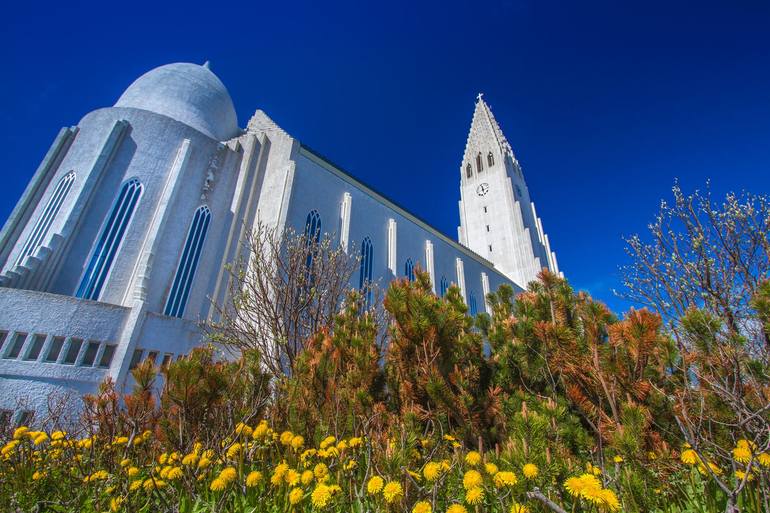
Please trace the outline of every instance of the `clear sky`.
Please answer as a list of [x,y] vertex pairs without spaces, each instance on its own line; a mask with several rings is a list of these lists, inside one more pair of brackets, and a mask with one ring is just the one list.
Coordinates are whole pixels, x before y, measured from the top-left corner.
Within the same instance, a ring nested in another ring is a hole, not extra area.
[[770,2],[735,0],[720,2],[555,2],[550,0],[474,2],[216,2],[156,2],[14,2],[5,4],[0,19],[0,49],[3,71],[0,83],[0,169],[5,185],[0,190],[0,219],[6,219],[61,125],[75,125],[87,111],[111,105],[134,79],[153,67],[174,61],[210,62],[233,96],[242,127],[257,107],[263,109],[283,128],[354,175],[454,238],[458,221],[459,169],[476,93],[483,91],[523,167],[526,180],[561,266],[572,283],[621,311],[628,307],[610,292],[618,286],[618,266],[626,261],[622,236],[643,231],[677,177],[686,191],[703,186],[710,177],[714,192],[738,191],[767,192],[770,182]]

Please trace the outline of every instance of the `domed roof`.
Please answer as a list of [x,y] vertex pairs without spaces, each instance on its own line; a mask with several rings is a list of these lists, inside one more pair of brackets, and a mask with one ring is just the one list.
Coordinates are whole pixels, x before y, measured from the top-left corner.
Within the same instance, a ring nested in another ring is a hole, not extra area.
[[158,67],[146,73],[133,82],[117,101],[114,107],[128,107],[146,110],[167,116],[190,126],[219,141],[231,139],[239,134],[235,108],[227,90],[218,77],[205,66],[188,63],[174,63]]

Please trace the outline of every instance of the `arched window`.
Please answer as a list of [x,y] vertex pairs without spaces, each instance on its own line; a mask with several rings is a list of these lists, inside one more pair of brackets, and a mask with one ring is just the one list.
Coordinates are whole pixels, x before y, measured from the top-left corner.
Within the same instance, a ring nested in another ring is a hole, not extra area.
[[468,163],[466,167],[466,177],[468,178],[472,178],[472,167],[470,163]]
[[43,243],[48,231],[60,209],[63,202],[71,188],[75,178],[75,171],[70,171],[59,181],[40,216],[37,221],[16,261],[16,265],[22,264],[27,256],[33,255]]
[[449,287],[448,281],[447,281],[446,277],[442,275],[440,282],[440,297],[444,297]]
[[124,183],[98,238],[80,284],[76,293],[76,297],[87,299],[98,300],[103,285],[114,261],[116,255],[141,194],[143,188],[140,182],[134,178]]
[[[313,246],[317,246],[320,240],[321,230],[321,219],[320,214],[315,210],[313,210],[308,213],[306,220],[305,232],[304,234],[307,247]],[[308,251],[306,262],[307,269],[311,269],[314,256],[314,252],[318,248],[314,247]]]
[[476,159],[477,173],[481,173],[483,170],[483,165],[482,156],[480,152],[479,152]]
[[360,276],[360,282],[359,287],[365,296],[367,307],[372,303],[372,291],[370,285],[372,281],[373,246],[369,237],[365,237],[362,242],[361,249]]
[[469,295],[469,305],[470,315],[475,317],[477,314],[477,305],[475,295],[472,291]]
[[492,167],[494,164],[494,158],[492,152],[489,152],[487,157],[488,167]]
[[168,316],[179,317],[183,315],[199,260],[210,222],[211,214],[210,209],[206,206],[201,206],[195,212],[188,233],[182,254],[164,310],[164,314]]
[[318,243],[320,239],[321,229],[321,219],[320,214],[315,210],[313,210],[308,213],[307,219],[306,217],[305,235],[308,241]]
[[414,269],[414,265],[411,259],[412,258],[408,258],[405,263],[405,277],[410,281],[414,281],[415,279]]

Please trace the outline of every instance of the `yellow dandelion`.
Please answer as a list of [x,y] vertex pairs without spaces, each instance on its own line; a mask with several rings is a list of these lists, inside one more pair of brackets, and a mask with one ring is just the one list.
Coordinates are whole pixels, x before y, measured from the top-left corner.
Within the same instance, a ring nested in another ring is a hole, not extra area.
[[197,465],[199,469],[204,469],[208,467],[212,464],[212,460],[209,458],[204,456],[200,458]]
[[430,503],[426,501],[418,501],[414,506],[411,513],[432,513],[432,508]]
[[316,478],[316,479],[320,480],[324,478],[329,472],[328,467],[323,463],[319,463],[314,466],[313,472]]
[[118,445],[125,445],[129,442],[129,438],[124,436],[119,436],[121,437],[116,437],[113,442],[113,444]]
[[293,450],[297,451],[301,449],[303,446],[305,442],[304,437],[303,437],[299,435],[295,435],[297,436],[293,436],[290,442],[290,446],[291,446]]
[[526,478],[531,480],[537,477],[539,473],[539,469],[536,465],[531,463],[526,463],[522,468],[522,472],[525,477]]
[[233,467],[225,467],[219,474],[219,478],[227,482],[228,484],[233,481],[237,478],[237,470]]
[[437,480],[441,473],[441,464],[434,462],[428,462],[423,469],[423,475],[427,481],[431,482]]
[[480,504],[483,500],[484,496],[484,490],[480,487],[474,487],[467,490],[465,497],[465,502],[472,505],[476,505]]
[[337,444],[336,449],[341,452],[347,449],[348,447],[348,445],[346,441],[344,440],[342,440]]
[[249,426],[242,422],[240,422],[235,426],[235,431],[236,435],[245,437],[249,437],[253,434],[253,429]]
[[38,433],[33,440],[33,444],[36,445],[40,445],[48,440],[48,435],[43,432]]
[[211,481],[210,487],[209,487],[211,491],[218,492],[223,490],[227,487],[228,483],[228,482],[218,477]]
[[745,472],[738,470],[735,471],[735,476],[738,481],[742,481],[742,480],[746,479],[746,481],[753,481],[755,477],[752,473],[748,473],[748,476]]
[[459,504],[451,504],[446,511],[446,513],[467,513],[467,510],[463,505]]
[[251,471],[246,478],[246,486],[250,488],[257,486],[262,480],[263,474],[259,471]]
[[29,428],[25,426],[20,426],[14,430],[13,437],[14,440],[19,440],[23,438],[29,432]]
[[269,426],[265,420],[262,420],[254,429],[251,437],[255,440],[260,440],[266,437],[269,430]]
[[140,471],[138,467],[132,466],[133,467],[129,467],[126,472],[129,477],[134,477],[139,474]]
[[354,469],[357,468],[357,463],[356,461],[351,459],[344,465],[344,470],[349,471]]
[[177,466],[178,467],[172,467],[172,468],[168,470],[166,477],[169,481],[173,481],[181,478],[182,477],[184,473],[182,468]]
[[518,502],[514,502],[511,506],[509,512],[510,513],[529,513],[529,509],[526,506],[519,503]]
[[752,456],[752,452],[748,445],[737,445],[733,450],[733,457],[736,461],[744,464],[749,462]]
[[199,458],[198,454],[194,453],[190,453],[186,455],[185,455],[183,459],[182,460],[182,464],[186,466],[194,466],[198,462]]
[[484,467],[487,474],[491,475],[489,476],[494,476],[498,471],[498,466],[493,463],[486,463]]
[[601,475],[602,471],[599,467],[594,465],[590,462],[589,461],[586,465],[586,472],[594,475],[597,476]]
[[140,479],[131,482],[129,486],[129,491],[134,491],[141,487],[142,487],[143,481]]
[[321,449],[325,449],[332,445],[336,443],[336,437],[332,436],[329,436],[320,442],[319,447]]
[[291,505],[295,505],[302,501],[303,495],[303,489],[296,487],[289,492],[289,501]]
[[501,471],[496,473],[493,479],[495,486],[499,488],[515,486],[519,482],[514,472],[508,471]]
[[159,489],[163,488],[167,485],[163,480],[151,478],[144,480],[142,485],[145,491],[150,492],[154,489]]
[[110,511],[114,513],[119,511],[124,501],[124,497],[113,497],[110,501]]
[[301,480],[302,485],[306,486],[312,482],[314,478],[314,474],[313,471],[309,470],[305,470],[301,475],[300,482]]
[[378,476],[374,476],[370,478],[367,484],[367,491],[370,495],[374,495],[378,493],[382,490],[384,486],[384,482],[382,478]]
[[64,431],[54,431],[51,435],[51,439],[55,441],[59,441],[63,440],[66,436],[68,434]]
[[383,496],[386,502],[391,504],[396,502],[400,500],[403,496],[403,489],[400,483],[393,481],[389,481],[383,488]]
[[287,484],[291,486],[296,486],[300,481],[300,475],[297,471],[293,469],[288,469],[284,475],[284,479]]
[[480,487],[483,481],[482,475],[478,471],[474,470],[469,470],[464,474],[463,481],[463,485],[466,490],[473,488]]
[[323,483],[319,483],[314,489],[311,495],[311,501],[313,506],[320,509],[326,507],[332,499],[332,493],[329,487]]
[[456,438],[453,436],[448,434],[444,434],[446,435],[443,435],[443,439],[447,441],[452,442],[456,441]]
[[680,461],[685,464],[692,465],[696,464],[699,460],[697,453],[692,449],[685,449],[680,456]]
[[757,460],[759,464],[765,467],[770,467],[770,455],[766,452],[762,452],[757,455]]
[[120,467],[124,468],[130,465],[131,461],[130,459],[126,458],[125,458],[120,461]]
[[474,466],[478,465],[481,461],[482,460],[481,456],[478,452],[474,451],[469,451],[465,457],[465,462],[469,465]]
[[241,453],[242,447],[240,443],[235,443],[227,450],[226,454],[227,458],[233,460],[237,459]]
[[287,446],[291,445],[292,440],[294,436],[294,434],[290,431],[284,431],[280,436],[280,442],[282,445]]
[[348,442],[349,447],[354,448],[355,448],[362,445],[363,441],[363,439],[359,437],[352,437]]
[[32,476],[32,479],[35,481],[39,480],[45,477],[46,477],[46,473],[42,471],[35,471]]
[[602,489],[595,493],[598,495],[598,501],[596,501],[600,508],[609,511],[614,512],[620,510],[620,503],[616,495],[613,490],[607,489]]
[[614,463],[618,463],[618,464],[623,462],[624,460],[622,456],[618,455],[615,455],[613,459]]

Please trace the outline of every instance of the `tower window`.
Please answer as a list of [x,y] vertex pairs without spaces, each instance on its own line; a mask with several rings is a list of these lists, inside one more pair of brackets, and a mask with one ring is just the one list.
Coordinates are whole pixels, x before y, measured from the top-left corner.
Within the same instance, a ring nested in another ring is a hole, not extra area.
[[491,167],[494,165],[494,158],[492,152],[489,152],[487,158],[488,166]]
[[107,221],[103,227],[87,266],[79,287],[76,293],[76,297],[85,299],[98,300],[103,286],[114,260],[142,191],[142,184],[135,178],[124,183],[108,217]]
[[486,213],[488,212],[487,210],[487,206],[483,206],[483,210],[485,214]]
[[489,245],[488,248],[489,248],[489,252],[492,252],[492,245]]
[[468,178],[472,178],[472,167],[470,163],[466,165],[466,177]]
[[16,265],[22,264],[25,258],[30,255],[34,255],[38,248],[42,245],[50,227],[55,219],[70,189],[75,178],[75,173],[70,170],[58,183],[36,223],[25,244],[16,261]]
[[369,237],[365,237],[362,242],[361,251],[360,274],[360,280],[359,287],[364,295],[367,307],[371,305],[372,301],[372,292],[371,288],[372,276],[373,248],[371,241]]
[[483,164],[482,157],[481,153],[478,153],[476,160],[477,169],[477,173],[481,173],[483,170]]
[[415,281],[414,266],[413,261],[409,258],[408,258],[405,263],[405,277],[410,281]]
[[211,214],[209,208],[205,205],[198,208],[195,212],[188,233],[182,254],[164,310],[164,315],[175,317],[182,317],[200,257],[210,221]]
[[490,232],[490,226],[488,225],[486,225],[486,231],[489,232]]

